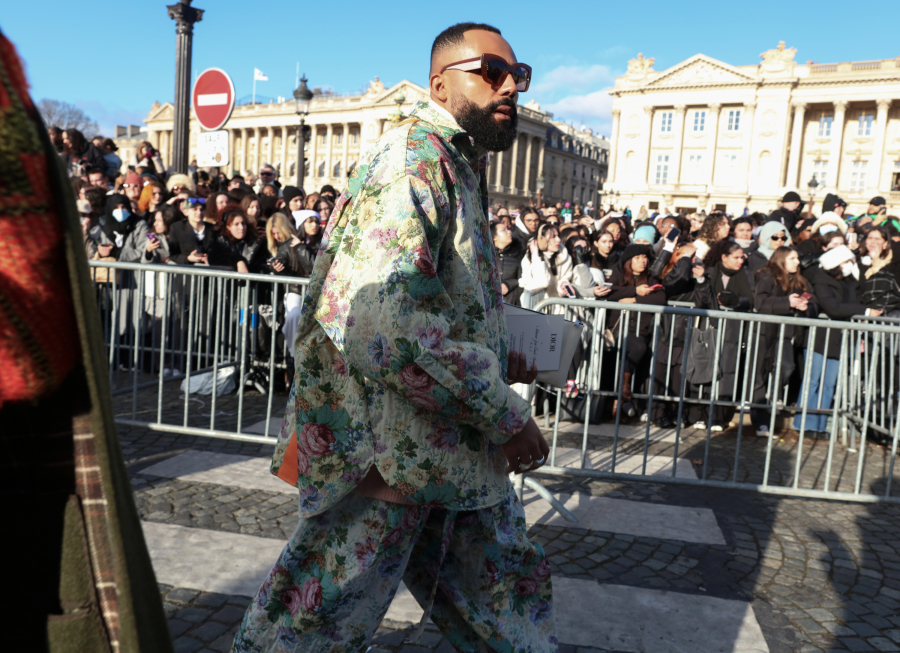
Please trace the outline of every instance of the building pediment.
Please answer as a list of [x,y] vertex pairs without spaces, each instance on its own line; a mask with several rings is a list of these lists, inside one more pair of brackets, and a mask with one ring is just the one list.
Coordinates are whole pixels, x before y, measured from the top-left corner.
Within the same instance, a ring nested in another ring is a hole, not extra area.
[[174,120],[174,106],[171,102],[167,102],[161,105],[156,101],[151,108],[146,119],[143,122],[147,123],[153,121],[157,121]]
[[414,83],[407,80],[403,80],[388,89],[383,87],[374,93],[371,86],[365,97],[368,102],[377,106],[385,106],[396,107],[395,97],[400,92],[405,98],[404,105],[422,100],[427,100],[430,95],[426,89]]
[[742,85],[756,82],[756,80],[731,66],[701,54],[699,54],[661,73],[643,87],[649,89]]

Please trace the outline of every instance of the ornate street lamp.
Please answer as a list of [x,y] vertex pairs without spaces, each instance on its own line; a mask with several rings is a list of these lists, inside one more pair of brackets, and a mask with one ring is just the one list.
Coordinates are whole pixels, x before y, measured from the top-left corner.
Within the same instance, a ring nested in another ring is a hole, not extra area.
[[396,110],[388,116],[390,122],[395,125],[402,121],[405,117],[401,110],[402,104],[407,100],[401,89],[393,97],[393,101],[397,106]]
[[175,4],[167,6],[168,16],[176,22],[176,64],[174,110],[174,122],[172,140],[172,167],[174,172],[183,174],[188,172],[189,152],[189,128],[191,95],[190,82],[190,75],[192,59],[192,47],[193,25],[203,19],[204,10],[190,6],[193,0],[183,0]]
[[807,212],[811,218],[813,209],[815,194],[817,188],[819,184],[815,175],[813,175],[808,183],[808,188],[810,192],[810,203]]
[[300,84],[293,93],[296,107],[296,113],[299,118],[299,125],[297,135],[297,142],[298,146],[296,170],[296,186],[301,189],[305,175],[304,155],[305,143],[305,118],[308,114],[310,105],[313,95],[307,85],[307,79],[304,74],[300,81]]

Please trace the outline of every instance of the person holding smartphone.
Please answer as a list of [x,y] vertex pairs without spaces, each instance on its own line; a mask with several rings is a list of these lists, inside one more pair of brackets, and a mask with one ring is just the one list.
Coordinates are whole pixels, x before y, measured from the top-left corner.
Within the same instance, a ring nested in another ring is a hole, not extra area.
[[572,285],[573,269],[573,262],[566,249],[561,244],[558,228],[554,224],[546,223],[537,228],[536,237],[529,241],[527,250],[522,262],[522,275],[519,279],[519,287],[534,293],[544,291],[551,297],[578,298],[577,293]]
[[[640,387],[649,375],[652,350],[653,322],[652,316],[635,312],[630,313],[627,332],[619,335],[619,322],[624,319],[625,311],[611,311],[606,328],[612,329],[619,345],[625,347],[625,365],[622,392],[622,409],[625,416],[632,417],[638,413],[638,407],[633,399],[633,390]],[[612,290],[604,299],[622,304],[643,304],[666,305],[666,296],[661,283],[649,273],[651,249],[650,245],[631,245],[625,249],[619,263],[613,269],[610,281]],[[614,404],[614,413],[619,409]]]
[[[764,268],[756,272],[754,307],[758,313],[791,317],[805,317],[812,318],[818,316],[818,307],[811,285],[800,272],[800,257],[796,248],[784,246],[775,250]],[[779,350],[779,333],[783,334],[781,370],[781,377],[775,382],[776,394],[786,385],[795,367],[794,356],[794,345],[802,346],[803,330],[786,322],[783,333],[778,324],[762,323],[761,327],[752,400],[753,404],[765,404],[769,377],[777,367],[777,354]],[[771,414],[767,409],[753,408],[750,412],[757,436],[768,437]]]

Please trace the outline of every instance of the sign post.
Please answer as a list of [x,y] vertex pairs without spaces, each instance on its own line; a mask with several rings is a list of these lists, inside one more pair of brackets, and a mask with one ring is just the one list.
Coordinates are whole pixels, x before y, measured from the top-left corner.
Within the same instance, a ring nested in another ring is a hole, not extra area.
[[206,131],[198,134],[197,147],[197,165],[201,167],[221,167],[229,164],[229,132],[220,128],[226,124],[232,113],[235,101],[235,95],[233,83],[227,73],[217,68],[211,68],[202,72],[195,82],[191,97],[194,113],[201,127]]

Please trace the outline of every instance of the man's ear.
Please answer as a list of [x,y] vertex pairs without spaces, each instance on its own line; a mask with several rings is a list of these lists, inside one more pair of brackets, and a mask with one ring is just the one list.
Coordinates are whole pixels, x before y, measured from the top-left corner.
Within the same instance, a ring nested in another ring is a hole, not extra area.
[[445,84],[444,76],[436,73],[431,75],[430,80],[430,89],[432,97],[441,102],[442,103],[446,103],[449,98],[449,91]]

